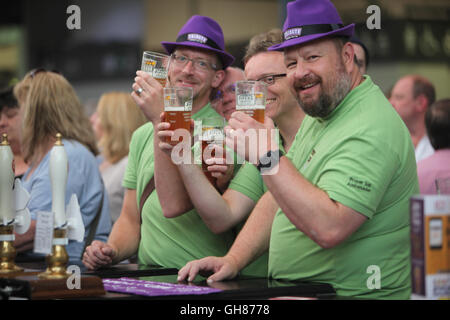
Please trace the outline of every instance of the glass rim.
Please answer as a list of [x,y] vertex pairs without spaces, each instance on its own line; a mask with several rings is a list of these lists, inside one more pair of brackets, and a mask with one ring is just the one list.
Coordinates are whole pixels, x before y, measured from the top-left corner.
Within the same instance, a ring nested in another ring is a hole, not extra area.
[[192,91],[193,93],[193,88],[191,87],[177,86],[173,86],[171,87],[164,87],[164,92],[167,91],[173,91],[182,90],[180,89],[185,90]]
[[235,82],[235,86],[237,87],[238,85],[242,83],[243,84],[261,84],[265,86],[267,86],[267,83],[263,82],[265,81],[257,80],[239,80]]
[[162,53],[153,51],[149,51],[147,50],[148,51],[143,51],[143,57],[145,57],[145,55],[151,55],[163,58],[170,58],[170,55],[169,55]]

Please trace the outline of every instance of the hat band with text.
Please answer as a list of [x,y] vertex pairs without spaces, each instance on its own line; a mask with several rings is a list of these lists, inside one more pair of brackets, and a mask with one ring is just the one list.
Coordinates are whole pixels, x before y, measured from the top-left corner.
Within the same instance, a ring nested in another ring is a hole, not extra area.
[[218,46],[214,41],[200,34],[194,33],[188,33],[186,34],[180,35],[176,40],[176,42],[183,42],[187,41],[192,42],[203,44],[215,49],[220,50],[224,50]]
[[314,25],[308,25],[290,28],[286,30],[283,34],[284,41],[290,40],[291,39],[305,36],[309,35],[325,33],[333,31],[339,29],[343,27],[343,24],[316,24]]

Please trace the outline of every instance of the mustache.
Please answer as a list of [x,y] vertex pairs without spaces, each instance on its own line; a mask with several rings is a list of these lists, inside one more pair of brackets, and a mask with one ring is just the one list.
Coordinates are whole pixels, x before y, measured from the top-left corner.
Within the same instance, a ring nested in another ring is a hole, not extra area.
[[298,79],[294,81],[293,85],[296,90],[301,89],[305,86],[312,83],[318,83],[322,82],[321,78],[318,76],[312,74],[308,74],[300,79]]

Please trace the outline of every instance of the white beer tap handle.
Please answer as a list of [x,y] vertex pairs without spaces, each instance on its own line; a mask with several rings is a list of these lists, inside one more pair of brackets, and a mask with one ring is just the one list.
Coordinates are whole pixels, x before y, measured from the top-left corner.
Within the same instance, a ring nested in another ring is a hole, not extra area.
[[14,186],[14,156],[11,149],[7,138],[7,134],[2,134],[2,140],[0,144],[0,224],[6,225],[10,223],[14,218],[13,188]]
[[15,179],[14,186],[15,210],[15,220],[14,218],[15,231],[19,234],[24,234],[29,229],[31,222],[31,216],[27,206],[30,199],[30,195],[27,190],[23,188],[20,179]]
[[50,163],[49,170],[52,192],[52,211],[54,214],[54,224],[55,228],[59,228],[65,225],[67,221],[65,210],[65,198],[68,170],[68,161],[62,140],[62,136],[58,133],[56,136],[57,140],[50,153]]

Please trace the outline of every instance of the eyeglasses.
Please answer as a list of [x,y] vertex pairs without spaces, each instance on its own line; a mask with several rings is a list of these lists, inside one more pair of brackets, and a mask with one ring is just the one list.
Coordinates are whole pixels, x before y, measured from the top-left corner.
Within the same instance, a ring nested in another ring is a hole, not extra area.
[[224,89],[222,90],[217,90],[212,100],[215,100],[222,99],[225,93],[227,93],[234,94],[236,90],[236,84],[234,83],[232,84],[231,84]]
[[273,75],[269,75],[262,77],[258,79],[257,80],[257,81],[261,81],[266,83],[269,86],[274,84],[277,78],[285,77],[288,74],[275,74]]
[[48,70],[44,68],[40,67],[35,69],[34,68],[31,72],[30,70],[30,74],[29,74],[32,79],[39,73],[42,72],[51,72],[59,74],[62,74],[57,70]]
[[189,61],[192,62],[194,69],[202,71],[208,71],[210,68],[214,70],[217,70],[217,65],[213,63],[211,63],[203,59],[192,59],[187,57],[183,55],[179,55],[174,53],[173,55],[172,53],[173,62],[176,66],[181,67],[182,67],[186,66]]

